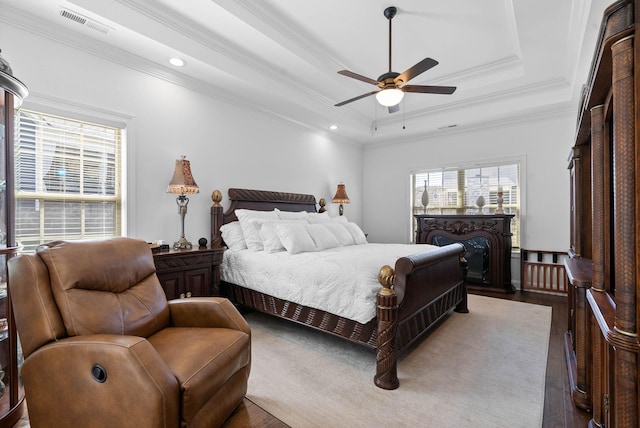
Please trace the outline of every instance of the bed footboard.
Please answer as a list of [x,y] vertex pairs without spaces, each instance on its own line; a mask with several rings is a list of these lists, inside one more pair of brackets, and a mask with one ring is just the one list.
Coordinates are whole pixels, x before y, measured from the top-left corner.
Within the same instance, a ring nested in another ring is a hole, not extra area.
[[377,316],[378,324],[376,373],[374,381],[377,386],[386,389],[396,389],[399,385],[397,374],[397,362],[398,354],[430,329],[447,313],[452,309],[464,313],[468,312],[467,303],[467,293],[464,278],[466,263],[463,256],[465,251],[461,244],[457,243],[442,247],[430,252],[417,254],[397,259],[394,270],[389,266],[382,267],[378,278],[383,288],[379,292],[377,298]]

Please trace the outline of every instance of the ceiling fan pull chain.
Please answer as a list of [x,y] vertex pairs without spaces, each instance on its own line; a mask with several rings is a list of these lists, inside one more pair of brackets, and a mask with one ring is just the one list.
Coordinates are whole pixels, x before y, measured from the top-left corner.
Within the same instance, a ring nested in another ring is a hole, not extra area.
[[402,108],[403,124],[402,129],[404,130],[406,129],[405,124],[405,110],[406,112],[405,105],[405,100],[403,100],[402,103],[403,104]]
[[378,122],[377,108],[378,108],[376,103],[373,103],[374,115],[374,131],[378,132],[377,131],[377,120]]

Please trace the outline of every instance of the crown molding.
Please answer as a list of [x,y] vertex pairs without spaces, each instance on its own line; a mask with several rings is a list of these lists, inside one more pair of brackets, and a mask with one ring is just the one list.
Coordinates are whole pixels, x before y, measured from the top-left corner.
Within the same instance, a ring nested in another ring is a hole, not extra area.
[[385,139],[381,141],[369,143],[365,145],[365,150],[370,149],[393,145],[411,143],[423,141],[426,137],[434,137],[459,133],[469,133],[484,129],[501,128],[523,123],[532,122],[547,119],[556,118],[562,115],[577,115],[577,106],[570,103],[559,103],[553,108],[546,106],[542,108],[526,110],[522,110],[507,116],[502,116],[496,119],[462,125],[451,128],[440,129],[422,133],[404,138]]
[[417,110],[405,114],[404,118],[400,117],[395,117],[383,119],[377,121],[378,126],[382,125],[386,125],[419,119],[427,115],[432,115],[438,113],[465,108],[498,101],[515,98],[520,98],[546,91],[556,91],[570,88],[569,82],[562,78],[557,78],[544,81],[535,82],[528,85],[519,86],[499,91],[490,92],[474,97]]

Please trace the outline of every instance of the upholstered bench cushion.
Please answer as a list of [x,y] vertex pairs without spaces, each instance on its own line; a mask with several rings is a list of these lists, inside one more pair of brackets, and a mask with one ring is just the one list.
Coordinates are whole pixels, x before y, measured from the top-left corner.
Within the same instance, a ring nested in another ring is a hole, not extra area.
[[211,329],[207,328],[171,327],[162,330],[148,338],[148,340],[176,377],[181,387],[182,401],[182,415],[183,421],[189,422],[207,403],[208,398],[213,397],[237,373],[249,366],[251,357],[250,344],[250,335],[241,331],[224,328]]

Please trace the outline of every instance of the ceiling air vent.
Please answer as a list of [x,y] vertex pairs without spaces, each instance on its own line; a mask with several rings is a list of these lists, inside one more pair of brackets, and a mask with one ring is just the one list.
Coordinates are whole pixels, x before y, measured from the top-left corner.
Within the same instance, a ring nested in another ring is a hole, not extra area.
[[71,20],[93,30],[106,34],[111,30],[111,28],[97,21],[72,11],[68,9],[62,8],[60,11],[60,15],[64,18]]

